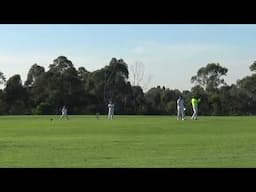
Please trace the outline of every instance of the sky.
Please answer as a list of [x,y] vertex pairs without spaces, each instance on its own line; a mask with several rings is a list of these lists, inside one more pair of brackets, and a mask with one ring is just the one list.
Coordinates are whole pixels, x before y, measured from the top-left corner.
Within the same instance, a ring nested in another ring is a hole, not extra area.
[[113,57],[118,59],[122,58],[127,63],[129,68],[137,62],[143,63],[144,67],[144,79],[141,84],[147,88],[153,87],[159,85],[171,89],[190,90],[193,85],[190,81],[191,77],[196,74],[199,68],[205,66],[209,63],[219,63],[229,70],[225,79],[228,84],[236,83],[237,80],[251,74],[249,67],[256,59],[256,25],[229,25],[225,24],[217,25],[194,25],[181,25],[168,24],[164,25],[156,24],[152,25],[140,24],[118,24],[113,25],[107,24],[102,25],[98,24],[91,25],[87,24],[79,25],[75,24],[65,25],[56,24],[24,25],[6,25],[2,24],[0,27],[0,70],[8,78],[15,74],[20,74],[23,82],[26,80],[27,74],[31,66],[36,63],[48,69],[49,64],[53,63],[53,60],[59,56],[66,56],[73,63],[76,68],[83,66],[89,71],[93,71],[101,68],[108,64]]

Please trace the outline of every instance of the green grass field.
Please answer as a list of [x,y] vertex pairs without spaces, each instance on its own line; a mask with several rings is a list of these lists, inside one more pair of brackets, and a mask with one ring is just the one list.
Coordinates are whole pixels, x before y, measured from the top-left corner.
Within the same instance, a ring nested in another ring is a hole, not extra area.
[[[57,116],[0,116],[0,167],[63,167],[67,168],[76,167],[80,168],[105,167],[182,167],[256,167],[256,117],[202,117],[197,121],[193,121],[189,119],[184,121],[177,121],[174,116],[116,116],[116,120],[108,121],[104,115],[98,120],[93,116],[70,116],[71,120],[59,120]],[[53,118],[52,122],[49,118]]]

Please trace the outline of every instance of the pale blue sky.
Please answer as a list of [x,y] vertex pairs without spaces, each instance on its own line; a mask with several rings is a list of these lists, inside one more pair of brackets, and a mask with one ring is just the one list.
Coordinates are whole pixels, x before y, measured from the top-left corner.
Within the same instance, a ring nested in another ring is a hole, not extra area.
[[212,62],[218,62],[229,69],[226,80],[229,84],[237,82],[236,80],[250,74],[249,67],[256,58],[256,25],[138,25],[74,25],[0,25],[0,70],[5,74],[7,78],[15,74],[21,74],[23,82],[26,78],[27,72],[32,64],[36,63],[43,66],[47,69],[52,60],[61,55],[68,57],[76,67],[84,66],[87,70],[92,71],[105,66],[109,62],[112,57],[123,58],[129,66],[138,61],[143,63],[145,68],[145,73],[144,84],[147,84],[148,78],[150,77],[149,87],[160,85],[165,86],[172,89],[177,88],[181,90],[190,89],[192,86],[190,79],[197,71],[201,67]]

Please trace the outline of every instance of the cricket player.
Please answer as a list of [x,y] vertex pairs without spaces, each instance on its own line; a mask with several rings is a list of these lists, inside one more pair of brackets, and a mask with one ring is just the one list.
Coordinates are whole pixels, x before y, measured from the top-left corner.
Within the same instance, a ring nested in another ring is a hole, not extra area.
[[196,97],[193,97],[191,101],[193,109],[193,114],[191,118],[193,120],[197,120],[198,114],[198,105],[200,101],[200,97],[198,100]]
[[109,110],[108,113],[108,119],[112,119],[111,120],[113,119],[114,111],[114,104],[110,101],[108,105]]
[[68,120],[69,118],[67,114],[67,109],[65,105],[62,107],[62,112],[61,110],[62,114],[60,118],[61,119],[63,119],[63,117],[66,117]]
[[184,114],[185,109],[184,105],[184,101],[182,96],[179,96],[178,100],[177,98],[177,120],[181,120],[180,119],[184,120],[185,112]]

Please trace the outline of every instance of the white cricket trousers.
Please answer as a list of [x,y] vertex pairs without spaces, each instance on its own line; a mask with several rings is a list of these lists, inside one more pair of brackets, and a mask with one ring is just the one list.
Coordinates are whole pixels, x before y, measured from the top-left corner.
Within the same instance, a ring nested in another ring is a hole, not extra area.
[[177,107],[177,119],[184,119],[185,114],[184,113],[184,107]]
[[114,109],[109,109],[108,114],[108,119],[113,119]]
[[198,113],[198,107],[197,106],[193,106],[193,114],[191,118],[192,119],[197,119]]

